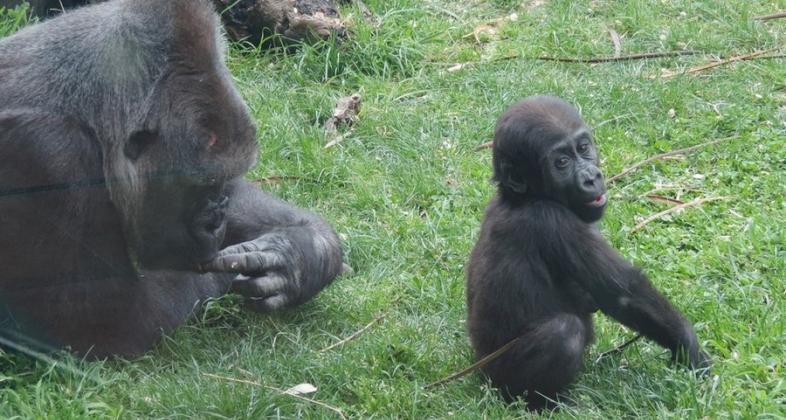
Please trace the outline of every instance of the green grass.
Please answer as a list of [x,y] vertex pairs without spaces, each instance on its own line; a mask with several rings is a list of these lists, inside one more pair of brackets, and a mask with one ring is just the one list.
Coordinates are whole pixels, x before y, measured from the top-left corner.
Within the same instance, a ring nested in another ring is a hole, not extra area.
[[[383,20],[379,29],[364,23],[355,7],[344,8],[355,19],[354,37],[340,45],[328,43],[289,54],[233,50],[230,66],[259,126],[261,160],[249,177],[298,176],[267,188],[286,199],[324,214],[340,231],[355,276],[341,279],[306,306],[276,316],[263,316],[242,311],[236,299],[223,298],[139,360],[77,363],[89,379],[19,356],[0,354],[0,417],[41,418],[121,417],[222,418],[336,418],[328,409],[262,388],[205,377],[205,373],[248,379],[282,389],[306,381],[320,388],[312,397],[357,418],[507,418],[527,416],[521,406],[505,406],[477,374],[426,392],[422,386],[472,363],[464,326],[464,263],[476,237],[485,204],[491,196],[490,154],[473,148],[491,138],[496,117],[512,102],[529,94],[556,94],[576,104],[595,131],[607,176],[651,155],[735,134],[738,138],[678,159],[655,162],[612,185],[603,233],[620,252],[645,270],[656,285],[695,323],[698,336],[716,363],[706,379],[669,367],[663,349],[642,340],[618,356],[596,363],[596,355],[628,339],[632,333],[601,315],[596,316],[597,340],[587,353],[585,369],[572,390],[577,405],[549,414],[555,417],[783,418],[786,414],[786,201],[786,64],[783,59],[756,60],[665,80],[649,79],[664,69],[682,69],[708,61],[704,56],[587,65],[536,61],[526,57],[610,55],[614,52],[608,28],[621,34],[623,54],[688,48],[723,57],[784,44],[786,20],[759,22],[750,17],[786,9],[786,1],[672,1],[548,0],[530,10],[531,1],[368,0],[367,5]],[[323,121],[330,116],[335,100],[358,91],[365,99],[357,126],[339,146],[324,151]],[[731,200],[708,203],[629,233],[642,218],[667,208],[643,197],[660,186],[659,194],[686,199],[731,195]],[[383,312],[387,318],[353,341],[323,354],[320,349],[356,331]],[[469,35],[477,25],[514,13],[518,19],[501,24],[496,34],[481,34],[481,46]],[[0,35],[24,22],[13,13],[0,14]],[[447,71],[453,64],[475,63],[455,72]]]

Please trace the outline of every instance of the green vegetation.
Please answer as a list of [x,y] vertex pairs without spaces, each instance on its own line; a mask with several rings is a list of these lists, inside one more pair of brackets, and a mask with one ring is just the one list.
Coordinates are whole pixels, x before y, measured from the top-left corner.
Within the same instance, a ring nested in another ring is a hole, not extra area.
[[[266,187],[286,199],[324,214],[339,230],[356,275],[341,280],[304,307],[272,317],[248,313],[231,296],[211,303],[206,311],[139,360],[74,364],[89,375],[85,378],[24,357],[0,353],[0,417],[41,418],[121,417],[224,418],[337,418],[329,409],[264,388],[204,376],[213,373],[284,389],[306,381],[320,388],[312,397],[357,418],[504,418],[526,416],[521,406],[505,406],[476,374],[426,392],[422,386],[469,365],[472,357],[464,329],[463,266],[477,234],[484,207],[494,190],[490,178],[490,154],[474,147],[490,139],[496,118],[515,99],[538,93],[556,94],[579,106],[586,121],[594,127],[607,177],[651,155],[730,136],[738,137],[674,160],[654,161],[610,186],[610,206],[602,230],[623,255],[642,267],[696,326],[697,333],[716,364],[706,379],[669,366],[663,349],[641,340],[618,355],[596,363],[597,356],[633,335],[601,315],[596,316],[597,338],[573,391],[576,405],[551,414],[555,417],[781,418],[786,415],[786,146],[786,63],[780,58],[741,62],[690,75],[658,80],[662,69],[680,70],[707,62],[714,56],[727,57],[782,45],[786,39],[786,20],[756,21],[752,17],[786,9],[786,1],[609,0],[475,1],[367,0],[382,25],[367,22],[353,5],[343,10],[354,21],[353,37],[341,44],[327,43],[288,54],[233,49],[229,66],[258,123],[261,156],[250,178],[295,177],[266,183]],[[326,151],[323,125],[338,98],[358,91],[364,100],[358,123],[340,144]],[[706,55],[592,64],[535,61],[538,56],[585,57],[613,55],[610,29],[621,35],[622,54],[687,49],[702,51]],[[650,223],[632,235],[635,224],[669,206],[646,198],[649,193],[687,201],[704,197],[729,196]],[[319,350],[355,332],[384,312],[386,317],[355,340],[325,353]],[[0,12],[0,36],[26,21],[17,12]],[[472,31],[490,22],[500,22],[491,30]]]

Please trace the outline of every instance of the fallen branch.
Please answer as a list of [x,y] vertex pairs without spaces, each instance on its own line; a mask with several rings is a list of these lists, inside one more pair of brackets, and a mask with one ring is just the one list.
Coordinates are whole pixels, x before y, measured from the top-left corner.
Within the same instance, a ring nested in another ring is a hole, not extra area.
[[701,51],[686,50],[682,51],[656,52],[627,55],[617,55],[611,56],[582,58],[541,56],[537,57],[524,57],[518,54],[513,54],[495,58],[484,62],[470,62],[454,64],[447,71],[454,72],[474,64],[491,63],[517,59],[548,61],[571,63],[585,63],[589,64],[647,59],[667,58],[672,57],[694,55],[707,54]]
[[345,419],[347,418],[342,411],[338,408],[327,404],[292,392],[288,392],[284,390],[257,382],[248,380],[224,376],[208,373],[203,373],[204,376],[215,379],[238,383],[261,387],[277,392],[282,395],[286,395],[320,406],[336,413],[340,418]]
[[728,197],[722,197],[700,198],[687,203],[672,207],[668,209],[648,217],[634,227],[629,234],[633,234],[641,229],[650,222],[657,220],[667,215],[689,208],[713,201],[726,200],[732,198],[727,196]]
[[485,366],[496,359],[509,350],[516,344],[521,337],[516,337],[495,351],[484,357],[475,363],[464,369],[448,376],[442,379],[424,386],[424,389],[428,389],[451,382]]
[[652,79],[659,79],[657,78],[665,79],[673,77],[679,74],[693,74],[720,66],[729,64],[740,61],[751,60],[766,54],[777,51],[782,47],[775,47],[769,49],[756,51],[748,54],[739,55],[730,57],[731,58],[716,61],[706,64],[689,68],[689,69],[683,72],[672,71],[668,71],[658,76],[649,77]]
[[782,12],[780,12],[772,14],[766,15],[757,16],[753,17],[754,20],[765,21],[773,20],[777,19],[786,18],[786,11]]
[[[684,51],[654,52],[627,55],[585,58],[557,57],[544,56],[536,57],[536,60],[572,63],[599,63],[623,61],[637,60],[646,59],[665,58],[681,56],[705,54],[702,51],[686,50]],[[518,57],[510,57],[514,59]]]
[[607,179],[606,183],[610,184],[647,164],[657,160],[659,160],[676,155],[685,154],[697,150],[701,148],[737,138],[739,136],[735,135],[732,136],[707,142],[692,146],[656,155],[641,161],[625,169],[619,173]]
[[620,353],[626,348],[639,340],[643,337],[641,334],[638,334],[621,345],[600,354],[594,363],[599,363],[603,359],[612,355]]

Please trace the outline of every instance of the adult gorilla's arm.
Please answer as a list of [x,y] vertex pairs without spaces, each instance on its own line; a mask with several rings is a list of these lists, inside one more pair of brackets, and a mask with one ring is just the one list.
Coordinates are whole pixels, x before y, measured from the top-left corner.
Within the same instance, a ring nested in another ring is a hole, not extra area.
[[227,227],[224,244],[216,259],[202,267],[208,271],[221,271],[243,274],[233,281],[233,290],[247,297],[250,305],[254,310],[267,311],[294,306],[306,301],[330,283],[342,271],[342,253],[339,239],[330,225],[317,215],[295,207],[263,192],[248,181],[236,180],[228,185]]
[[673,358],[685,362],[692,368],[708,367],[710,358],[700,350],[697,338],[691,325],[671,303],[655,289],[641,270],[629,263],[613,249],[593,226],[582,221],[565,207],[545,203],[532,209],[539,213],[536,217],[543,221],[536,229],[543,230],[536,235],[549,243],[540,250],[548,268],[558,275],[554,278],[567,278],[576,282],[588,292],[603,312],[658,343],[672,352]]

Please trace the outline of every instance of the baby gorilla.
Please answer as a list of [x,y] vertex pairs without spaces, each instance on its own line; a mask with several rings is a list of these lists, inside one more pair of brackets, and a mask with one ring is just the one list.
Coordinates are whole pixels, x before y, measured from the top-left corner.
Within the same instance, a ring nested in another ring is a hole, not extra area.
[[601,219],[606,203],[605,187],[597,153],[590,133],[575,108],[558,98],[536,95],[513,105],[502,115],[497,124],[493,148],[494,181],[498,184],[498,193],[488,205],[478,241],[471,255],[467,271],[468,332],[477,358],[483,358],[519,336],[515,345],[482,369],[508,401],[523,396],[531,410],[543,409],[558,399],[580,370],[584,351],[593,338],[592,313],[598,309],[670,350],[674,359],[694,368],[708,367],[710,360],[700,348],[691,324],[657,291],[640,271],[622,258],[603,238],[593,223]]

